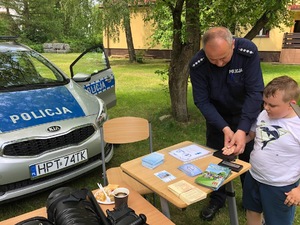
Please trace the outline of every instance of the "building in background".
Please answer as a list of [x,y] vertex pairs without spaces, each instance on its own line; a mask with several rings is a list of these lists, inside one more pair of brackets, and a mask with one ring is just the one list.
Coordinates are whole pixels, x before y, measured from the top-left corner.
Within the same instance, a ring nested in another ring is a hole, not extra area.
[[[281,29],[277,28],[269,30],[262,29],[260,33],[252,40],[258,47],[260,55],[262,61],[267,62],[276,62],[296,64],[300,64],[300,3],[289,6],[289,9],[294,12],[294,25],[291,27],[285,27]],[[150,45],[151,41],[151,36],[153,29],[150,24],[144,22],[142,13],[137,13],[131,19],[131,23],[132,33],[136,54],[143,54],[143,57],[160,58],[170,59],[171,55],[171,49],[166,49],[159,45],[153,46]],[[115,42],[110,38],[108,36],[109,30],[104,32],[103,38],[103,43],[109,56],[117,57],[119,56],[123,57],[128,55],[125,33],[124,31],[120,30],[119,40]]]

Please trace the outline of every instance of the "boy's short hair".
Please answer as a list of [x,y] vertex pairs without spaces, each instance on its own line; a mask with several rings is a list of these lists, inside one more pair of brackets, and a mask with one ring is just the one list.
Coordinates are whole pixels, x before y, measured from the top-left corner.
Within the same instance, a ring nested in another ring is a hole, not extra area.
[[277,77],[270,81],[265,88],[263,93],[266,98],[267,96],[267,98],[275,95],[276,91],[281,90],[279,91],[284,91],[283,99],[281,99],[285,102],[287,102],[291,100],[298,100],[300,94],[300,90],[297,82],[292,78],[286,75],[282,75],[284,76]]

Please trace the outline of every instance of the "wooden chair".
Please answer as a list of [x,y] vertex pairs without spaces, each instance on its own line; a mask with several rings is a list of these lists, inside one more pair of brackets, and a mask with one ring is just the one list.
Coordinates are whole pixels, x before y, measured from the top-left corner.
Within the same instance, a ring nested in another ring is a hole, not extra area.
[[124,144],[138,142],[144,140],[149,139],[149,153],[153,152],[152,141],[152,134],[151,123],[147,120],[143,118],[135,117],[118,117],[106,121],[103,125],[101,129],[101,133],[102,139],[101,143],[102,155],[102,165],[104,184],[105,186],[107,183],[107,179],[109,183],[117,184],[126,182],[129,185],[135,190],[142,195],[153,193],[152,191],[129,176],[122,171],[120,167],[117,167],[106,169],[104,158],[104,149],[105,143],[118,144]]

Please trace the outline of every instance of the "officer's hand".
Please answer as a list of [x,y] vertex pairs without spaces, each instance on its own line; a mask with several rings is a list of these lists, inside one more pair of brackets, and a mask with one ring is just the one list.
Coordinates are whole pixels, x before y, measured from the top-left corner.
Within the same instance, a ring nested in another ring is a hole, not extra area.
[[233,137],[229,144],[229,146],[234,146],[235,144],[234,154],[238,155],[243,153],[246,145],[246,134],[245,132],[241,130],[237,130],[236,133],[234,133]]
[[228,148],[232,147],[230,145],[230,143],[234,135],[234,132],[229,128],[231,127],[225,126],[227,127],[223,128],[223,130],[222,130],[224,134],[224,147],[228,147]]

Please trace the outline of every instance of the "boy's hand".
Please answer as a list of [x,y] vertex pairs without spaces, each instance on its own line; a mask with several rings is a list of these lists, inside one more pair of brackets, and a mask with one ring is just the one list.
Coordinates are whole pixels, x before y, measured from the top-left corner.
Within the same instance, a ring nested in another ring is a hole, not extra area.
[[230,147],[223,147],[222,150],[224,152],[221,152],[225,155],[230,155],[234,153],[236,145],[234,145]]
[[299,186],[297,187],[292,189],[290,192],[286,193],[285,192],[286,196],[287,196],[285,202],[284,200],[284,204],[288,205],[289,206],[296,205],[294,206],[299,206],[300,204],[300,188]]

